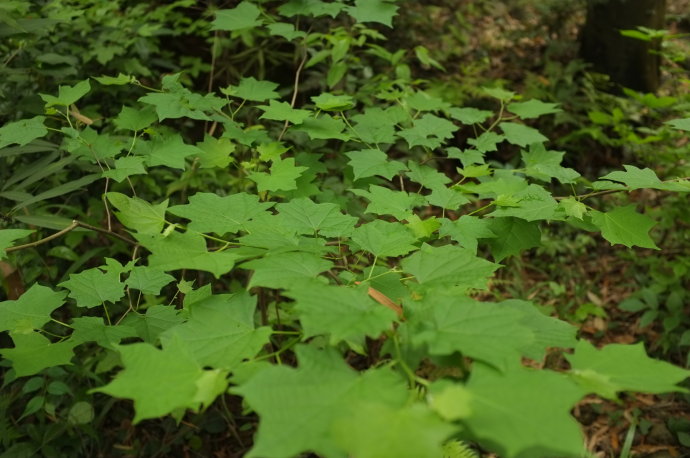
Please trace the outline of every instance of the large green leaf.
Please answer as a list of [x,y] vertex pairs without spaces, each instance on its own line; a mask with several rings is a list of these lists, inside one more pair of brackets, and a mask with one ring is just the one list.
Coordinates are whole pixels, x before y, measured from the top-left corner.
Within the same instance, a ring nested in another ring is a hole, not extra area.
[[394,223],[381,220],[375,220],[357,227],[352,236],[352,241],[356,243],[360,248],[380,257],[400,256],[417,249],[413,244],[418,240],[409,228],[400,223]]
[[158,204],[152,204],[136,197],[131,198],[123,194],[116,192],[110,192],[105,195],[112,205],[120,211],[114,213],[120,221],[126,226],[142,234],[159,234],[162,230],[165,223],[165,214],[168,203],[168,199]]
[[289,191],[297,188],[296,181],[308,167],[296,166],[294,158],[286,158],[288,159],[274,160],[270,168],[270,174],[263,172],[253,172],[248,175],[248,178],[256,183],[257,187],[260,192],[267,191]]
[[328,270],[332,267],[332,263],[314,254],[302,252],[289,252],[269,255],[259,259],[244,263],[239,267],[254,270],[247,287],[262,286],[277,289],[288,289],[302,281],[311,281],[321,273]]
[[376,149],[366,149],[345,153],[350,159],[348,163],[353,169],[355,181],[356,179],[378,175],[390,180],[394,176],[406,168],[404,164],[398,161],[393,161],[389,160],[387,155],[381,151]]
[[387,0],[355,0],[355,6],[347,7],[347,12],[359,22],[376,22],[392,28],[392,19],[396,14],[398,6]]
[[69,279],[59,284],[59,286],[66,288],[70,291],[69,296],[76,300],[78,306],[90,308],[98,306],[103,304],[107,301],[114,303],[118,302],[125,294],[124,287],[126,286],[120,280],[120,276],[117,272],[111,271],[104,272],[97,268],[93,268],[74,274],[70,274]]
[[[619,171],[614,171],[600,178],[605,180],[623,183],[631,190],[647,188],[671,191],[688,192],[690,188],[674,182],[662,182],[658,177],[654,171],[648,168],[641,169],[632,165],[623,165],[625,172]],[[593,184],[593,189],[608,189],[609,187],[606,181],[598,181]]]
[[136,143],[135,150],[136,153],[145,157],[148,166],[157,166],[161,165],[176,169],[184,170],[186,165],[185,158],[199,152],[199,150],[196,146],[186,144],[178,133],[155,138],[150,141],[140,141]]
[[562,112],[561,108],[558,108],[558,104],[552,103],[546,103],[536,99],[532,99],[526,102],[512,102],[507,106],[508,110],[517,115],[523,119],[527,119],[536,118],[545,114],[550,114]]
[[90,83],[88,79],[81,81],[73,86],[59,86],[58,91],[58,96],[56,97],[51,95],[39,94],[42,99],[46,102],[46,107],[49,107],[57,105],[62,106],[68,106],[74,103],[85,95],[90,91]]
[[218,30],[233,31],[253,28],[261,24],[259,17],[261,13],[259,9],[254,3],[247,1],[243,1],[233,9],[225,9],[216,11],[216,18],[212,23],[212,30]]
[[541,232],[537,222],[529,222],[518,218],[508,217],[491,219],[489,229],[496,236],[486,240],[491,249],[492,254],[495,260],[499,262],[508,256],[517,255],[525,250],[539,246],[541,242]]
[[506,140],[510,143],[524,147],[525,147],[534,143],[540,143],[549,140],[535,129],[524,125],[511,122],[501,122],[499,125],[503,132]]
[[24,229],[2,229],[0,232],[0,260],[7,258],[6,249],[14,245],[14,241],[25,237],[35,232],[34,230]]
[[571,365],[571,376],[586,390],[611,399],[616,399],[617,392],[624,391],[635,391],[651,393],[660,393],[676,391],[689,391],[676,385],[690,376],[689,370],[674,366],[666,362],[649,358],[642,343],[633,345],[611,344],[597,350],[592,344],[584,340],[579,340],[574,353],[565,355]]
[[70,340],[56,343],[52,343],[45,337],[41,334],[34,332],[29,333],[10,333],[14,344],[14,348],[8,348],[0,349],[0,354],[11,361],[16,376],[20,377],[37,374],[43,369],[56,366],[71,364],[71,360],[76,343]]
[[417,146],[422,146],[430,149],[434,149],[440,146],[447,139],[451,138],[458,127],[449,121],[429,113],[425,113],[421,118],[416,119],[413,123],[413,127],[400,130],[397,134],[406,140],[410,148]]
[[608,212],[591,211],[590,213],[593,224],[600,229],[603,237],[612,244],[621,244],[630,248],[634,246],[657,249],[659,249],[648,234],[650,230],[655,224],[654,220],[645,215],[636,212],[634,203],[623,207],[618,207]]
[[219,196],[213,193],[197,193],[190,197],[188,204],[169,207],[168,212],[192,220],[188,227],[192,230],[205,233],[214,232],[221,236],[227,233],[234,233],[245,229],[244,225],[250,220],[266,212],[275,203],[265,202],[260,202],[258,196],[245,193],[238,193],[226,196]]
[[358,218],[348,215],[344,215],[336,204],[330,203],[322,203],[318,204],[307,198],[293,199],[287,203],[278,204],[276,208],[279,212],[285,227],[293,230],[299,234],[314,234],[318,232],[323,236],[332,237],[341,237],[350,235]]
[[132,270],[125,283],[129,288],[133,288],[138,290],[145,294],[152,294],[156,295],[160,294],[160,289],[176,279],[172,276],[165,273],[160,269],[153,268],[148,266],[135,266]]
[[248,404],[257,412],[260,418],[259,428],[252,449],[246,457],[286,458],[296,456],[303,452],[314,452],[324,456],[344,456],[345,452],[332,435],[335,421],[351,410],[354,403],[376,402],[393,407],[402,407],[408,395],[403,380],[389,369],[372,369],[359,374],[349,367],[335,349],[320,350],[311,346],[302,345],[295,348],[299,365],[297,369],[285,365],[269,367],[258,372],[245,383],[231,391],[243,396]]
[[11,144],[17,144],[23,146],[37,138],[45,136],[48,132],[44,124],[45,116],[36,116],[29,119],[24,119],[3,125],[0,129],[0,149]]
[[164,348],[170,340],[178,340],[201,366],[228,369],[232,369],[245,359],[254,357],[268,341],[271,331],[269,327],[254,328],[254,314],[256,307],[256,297],[243,293],[232,295],[214,295],[193,304],[190,308],[190,318],[186,323],[169,328],[160,335]]
[[453,221],[446,219],[442,219],[439,233],[442,237],[447,236],[472,252],[476,253],[479,239],[495,238],[496,234],[490,229],[490,220],[469,215],[463,215],[458,219]]
[[5,331],[11,331],[15,333],[32,333],[33,329],[38,329],[51,320],[51,313],[64,304],[65,292],[56,292],[49,288],[35,283],[23,294],[16,300],[11,300],[0,302],[0,332]]
[[370,202],[366,209],[366,213],[373,213],[379,215],[393,215],[399,220],[404,220],[411,216],[413,208],[424,204],[424,200],[421,196],[414,194],[409,194],[403,191],[396,191],[376,185],[370,185],[368,192],[360,189],[351,189],[352,192],[369,200]]
[[251,101],[263,101],[271,99],[278,98],[279,94],[275,90],[279,85],[270,81],[261,81],[251,77],[246,77],[241,79],[238,85],[236,86],[231,85],[220,91],[227,95],[240,98]]

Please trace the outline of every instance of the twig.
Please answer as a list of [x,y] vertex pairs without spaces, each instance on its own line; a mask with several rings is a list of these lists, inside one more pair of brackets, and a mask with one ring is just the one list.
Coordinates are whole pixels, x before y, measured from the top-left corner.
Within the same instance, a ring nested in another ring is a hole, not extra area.
[[94,226],[81,222],[77,220],[73,220],[69,226],[53,234],[33,242],[6,248],[5,250],[7,253],[38,246],[60,237],[79,227],[86,229],[103,233],[109,236],[114,237],[125,242],[136,246],[139,244],[135,241],[126,237],[101,227]]
[[[299,81],[302,69],[306,62],[308,56],[305,48],[303,48],[303,57],[296,71],[295,75],[293,91],[291,102],[291,108],[294,108],[296,101],[299,88]],[[283,128],[277,140],[280,141],[284,135],[287,129],[290,122],[287,119],[284,124]]]

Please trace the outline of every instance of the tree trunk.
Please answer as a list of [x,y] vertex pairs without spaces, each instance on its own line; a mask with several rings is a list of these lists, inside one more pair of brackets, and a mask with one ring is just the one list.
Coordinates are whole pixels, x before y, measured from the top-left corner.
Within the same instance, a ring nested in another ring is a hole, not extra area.
[[654,52],[659,50],[660,42],[656,40],[651,42],[622,36],[619,30],[634,29],[639,26],[655,29],[664,29],[665,0],[588,0],[587,20],[581,34],[581,53],[583,58],[593,64],[594,71],[609,75],[612,81],[626,87],[643,92],[655,92],[659,85],[659,74],[660,56]]

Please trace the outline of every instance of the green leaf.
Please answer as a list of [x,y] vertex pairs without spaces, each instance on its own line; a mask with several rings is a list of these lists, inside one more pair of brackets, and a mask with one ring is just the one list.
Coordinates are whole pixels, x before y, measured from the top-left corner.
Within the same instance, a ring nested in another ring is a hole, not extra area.
[[425,405],[417,403],[399,408],[395,408],[378,403],[356,403],[350,414],[336,419],[333,431],[335,441],[348,452],[348,456],[363,458],[398,458],[403,457],[426,458],[437,458],[443,456],[442,446],[445,439],[457,429],[444,422]]
[[208,251],[204,237],[194,232],[188,232],[182,233],[175,231],[166,237],[143,235],[137,236],[141,244],[152,252],[148,259],[150,267],[154,267],[166,271],[184,269],[192,269],[210,272],[217,278],[231,270],[239,256],[231,252],[225,251]]
[[491,88],[489,87],[481,87],[481,91],[490,96],[504,101],[508,101],[513,99],[516,95],[514,92],[506,90],[502,88],[496,87]]
[[24,119],[14,122],[8,123],[0,127],[0,148],[13,144],[17,144],[22,147],[35,139],[47,135],[48,131],[44,124],[45,116],[36,116],[29,119]]
[[[654,171],[648,168],[641,169],[631,165],[623,165],[625,172],[619,171],[614,171],[600,178],[606,180],[624,183],[630,190],[647,188],[652,189],[687,192],[688,188],[678,183],[670,182],[662,182],[658,177]],[[598,181],[593,183],[593,189],[608,189],[604,182]]]
[[155,106],[156,112],[160,121],[170,118],[173,119],[184,117],[200,120],[210,121],[212,119],[205,113],[214,113],[223,108],[228,102],[226,99],[217,97],[213,94],[207,94],[203,96],[192,92],[182,86],[178,81],[180,74],[166,75],[163,79],[162,85],[165,92],[151,92],[137,100]]
[[158,120],[156,113],[153,107],[147,106],[142,109],[139,109],[123,106],[117,117],[113,119],[114,124],[118,130],[123,130],[140,131],[148,127],[153,123]]
[[114,160],[114,168],[111,168],[102,172],[102,176],[106,178],[111,178],[118,182],[121,182],[128,177],[134,175],[146,174],[147,172],[143,164],[144,164],[145,158],[128,156]]
[[241,192],[227,196],[221,196],[211,193],[197,193],[189,198],[189,204],[170,207],[167,212],[192,220],[188,229],[204,233],[213,232],[220,236],[229,233],[235,233],[245,229],[245,225],[249,220],[266,213],[269,208],[273,207],[274,203],[266,202],[260,202],[258,196]]
[[395,121],[387,118],[385,110],[375,107],[369,107],[365,109],[363,114],[357,114],[351,117],[354,123],[354,130],[359,138],[365,143],[376,144],[395,143]]
[[514,216],[528,221],[545,220],[558,220],[563,218],[558,212],[558,203],[553,197],[551,193],[540,186],[535,184],[530,184],[528,187],[516,193],[509,197],[510,206],[500,206],[500,198],[495,201],[498,207],[491,215],[495,217],[503,217]]
[[445,209],[458,210],[463,205],[469,202],[469,201],[462,193],[451,188],[443,187],[438,187],[429,195],[425,196],[427,202],[431,205],[437,206]]
[[572,196],[559,201],[559,205],[563,208],[566,215],[572,217],[582,220],[584,215],[587,211],[587,206]]
[[104,75],[100,77],[91,77],[103,85],[125,85],[136,81],[135,77],[121,73],[119,73],[116,77]]
[[633,391],[658,394],[677,391],[688,392],[687,388],[682,388],[676,385],[690,376],[690,371],[647,356],[643,343],[633,345],[611,344],[597,350],[592,344],[584,340],[579,340],[574,353],[565,355],[571,366],[571,376],[586,390],[610,399],[616,399],[619,391]]
[[0,302],[0,332],[5,331],[11,331],[14,333],[31,333],[35,329],[39,329],[45,324],[51,320],[51,313],[64,304],[65,292],[56,292],[47,287],[35,283],[16,300],[11,300]]
[[431,167],[420,165],[415,161],[408,161],[407,165],[409,170],[405,172],[409,179],[429,189],[434,190],[445,188],[447,183],[451,181],[445,174],[439,172],[435,169]]
[[392,19],[396,14],[398,6],[393,4],[386,0],[355,0],[355,6],[347,7],[347,12],[359,22],[375,22],[380,23],[389,27],[392,27]]
[[541,233],[537,222],[530,222],[517,218],[510,217],[490,219],[489,229],[495,234],[495,237],[489,239],[487,243],[496,262],[499,262],[509,256],[520,254],[522,251],[539,246],[541,243]]
[[401,171],[406,169],[405,165],[398,161],[390,161],[385,153],[377,149],[367,149],[345,153],[350,159],[348,163],[353,169],[355,181],[360,178],[378,175],[383,177],[389,180]]
[[429,237],[440,227],[440,223],[436,217],[427,218],[423,220],[415,214],[408,218],[408,223],[405,225],[410,228],[417,238],[424,238]]
[[664,122],[667,124],[677,129],[685,131],[690,131],[690,118],[685,118],[681,119],[676,119]]
[[331,286],[313,283],[309,284],[298,283],[283,294],[294,299],[296,303],[295,307],[302,325],[305,337],[320,335],[329,335],[330,344],[335,345],[341,341],[352,342],[363,344],[365,336],[376,338],[384,331],[391,328],[392,322],[396,320],[397,316],[395,312],[371,299],[367,293],[367,287],[352,288],[341,286]]
[[197,146],[185,144],[180,134],[173,134],[155,138],[151,141],[138,141],[134,149],[136,153],[145,157],[148,166],[154,166],[162,165],[172,168],[184,170],[186,165],[185,158],[199,152]]
[[263,172],[253,172],[248,175],[248,178],[256,183],[257,187],[260,192],[269,191],[273,192],[278,191],[289,191],[297,188],[296,181],[309,167],[295,166],[295,158],[286,158],[288,159],[274,160],[270,168],[270,174]]
[[533,99],[526,102],[516,102],[510,103],[507,107],[508,110],[523,119],[532,119],[546,114],[550,114],[562,112],[561,108],[558,108],[558,104],[552,103],[546,103],[536,99]]
[[44,369],[51,367],[62,365],[69,365],[73,356],[73,350],[75,343],[69,340],[56,343],[52,343],[44,336],[36,332],[26,333],[10,334],[14,343],[14,348],[8,348],[0,349],[0,354],[5,358],[11,361],[17,377],[27,376],[37,374]]
[[139,290],[144,294],[148,294],[159,295],[162,288],[176,279],[172,276],[158,269],[145,266],[135,266],[131,272],[125,283],[128,287]]
[[462,108],[451,108],[447,110],[449,115],[454,119],[455,119],[466,125],[478,124],[487,120],[493,113],[487,110],[482,110],[471,107],[464,107]]
[[549,371],[528,369],[515,364],[501,373],[483,365],[474,365],[467,388],[470,393],[472,415],[463,421],[473,437],[486,448],[506,457],[545,457],[576,458],[584,455],[584,441],[579,423],[570,415],[570,410],[583,396],[583,391],[562,374]]
[[422,146],[432,149],[439,147],[447,139],[452,138],[453,134],[458,128],[452,122],[429,113],[425,113],[421,118],[416,119],[413,123],[413,127],[400,130],[397,134],[406,140],[410,148],[417,146]]
[[135,329],[138,336],[146,342],[153,344],[157,342],[160,334],[166,330],[179,325],[185,320],[174,306],[158,304],[148,308],[145,315],[131,313],[125,317],[121,324]]
[[258,7],[248,1],[242,1],[237,7],[230,9],[225,9],[216,11],[216,17],[211,26],[211,30],[237,31],[257,27],[262,23],[259,17],[261,13]]
[[265,112],[260,117],[260,119],[265,119],[281,121],[288,121],[294,124],[301,124],[306,119],[312,115],[312,112],[308,110],[298,109],[293,108],[286,102],[278,102],[274,100],[270,100],[268,105],[260,105],[256,107]]
[[256,307],[256,297],[245,293],[232,295],[225,294],[212,296],[194,303],[190,308],[190,317],[187,322],[170,328],[161,334],[164,349],[171,340],[176,340],[187,349],[200,366],[227,369],[232,369],[245,359],[253,358],[269,340],[271,329],[267,327],[254,328],[254,315]]
[[83,316],[74,319],[70,324],[73,330],[70,341],[79,344],[86,342],[96,342],[102,347],[114,350],[123,338],[137,337],[137,332],[133,327],[121,324],[117,325],[106,325],[101,317]]
[[319,110],[341,112],[353,108],[355,105],[354,99],[350,96],[346,95],[336,95],[325,92],[317,96],[313,96],[310,98]]
[[603,237],[612,244],[621,244],[628,247],[637,246],[644,248],[659,249],[649,235],[649,231],[655,224],[654,220],[645,215],[636,212],[634,203],[623,207],[618,207],[611,211],[607,212],[591,211],[592,223],[600,229]]
[[561,167],[561,162],[565,153],[564,152],[547,150],[542,143],[536,143],[531,145],[529,151],[522,151],[522,159],[525,164],[525,174],[545,182],[550,182],[552,177],[565,184],[573,182],[581,175],[573,169]]
[[58,91],[58,96],[56,97],[51,95],[39,94],[42,99],[46,102],[46,107],[51,107],[57,105],[64,106],[68,106],[74,103],[85,95],[90,91],[90,83],[88,79],[86,79],[73,86],[59,86]]
[[167,199],[159,204],[153,205],[137,197],[131,198],[123,194],[115,192],[110,192],[105,194],[112,205],[120,211],[114,213],[120,221],[126,226],[142,234],[159,234],[162,230],[165,223],[165,214],[168,203]]
[[373,213],[379,215],[392,215],[399,220],[404,220],[412,215],[412,208],[423,205],[424,200],[421,196],[401,191],[394,191],[380,186],[370,185],[369,192],[358,189],[350,189],[355,194],[364,197],[370,201],[369,205],[367,206],[366,213]]
[[314,234],[318,232],[322,235],[328,237],[337,237],[350,236],[358,219],[349,215],[344,215],[336,204],[328,203],[317,204],[307,198],[292,199],[289,203],[280,203],[276,207],[283,221],[283,225],[299,234]]
[[409,321],[417,330],[412,339],[413,344],[417,346],[423,344],[427,345],[430,353],[436,355],[450,355],[457,351],[466,356],[489,363],[503,370],[514,361],[518,361],[523,349],[533,344],[536,333],[520,322],[524,316],[521,311],[496,304],[476,301],[468,297],[445,294],[442,289],[438,289],[426,298],[426,302],[432,302],[429,310],[422,310],[414,314]]
[[[423,91],[416,91],[412,95],[405,97],[404,102],[411,108],[420,111],[435,111],[450,109],[450,104],[447,102],[437,97],[431,95]],[[414,49],[418,57],[426,55],[425,60],[430,63],[427,49],[421,46]]]
[[243,77],[237,86],[230,85],[227,88],[221,89],[221,92],[226,95],[239,98],[250,101],[263,101],[278,98],[279,94],[275,90],[279,85],[270,81],[257,80],[252,77]]
[[407,391],[401,378],[388,369],[371,369],[360,374],[349,367],[335,349],[319,350],[312,346],[300,345],[295,348],[299,365],[297,369],[284,365],[274,366],[261,370],[238,388],[233,388],[232,392],[241,395],[258,414],[261,419],[253,448],[246,457],[292,457],[304,452],[314,452],[324,456],[345,456],[345,451],[333,440],[332,433],[335,421],[351,410],[354,403],[376,402],[395,407],[402,407],[407,397]]
[[7,259],[5,250],[10,247],[14,245],[13,241],[26,237],[35,232],[34,230],[24,229],[2,229],[0,232],[0,260]]
[[452,221],[445,219],[441,219],[441,226],[439,232],[442,237],[449,236],[453,240],[459,243],[470,251],[476,254],[478,243],[478,239],[495,238],[496,234],[490,229],[490,220],[468,215],[462,215],[458,220]]
[[70,290],[69,297],[75,299],[79,307],[83,307],[92,308],[103,304],[107,301],[114,303],[118,302],[125,294],[124,285],[120,280],[119,273],[110,271],[106,272],[102,272],[99,268],[88,269],[76,274],[70,274],[69,279],[57,285]]
[[293,130],[305,132],[313,140],[322,139],[326,140],[335,139],[346,141],[350,139],[350,135],[342,132],[346,129],[346,125],[342,120],[334,118],[327,114],[323,114],[317,118],[307,118],[296,128]]
[[468,139],[468,143],[474,146],[480,153],[484,153],[488,152],[497,151],[497,144],[507,139],[502,135],[497,134],[494,132],[488,131],[483,133],[478,137],[476,139],[472,138]]
[[133,399],[135,411],[133,422],[135,424],[145,419],[159,417],[173,412],[178,409],[198,409],[201,404],[200,400],[201,382],[209,375],[224,376],[221,371],[203,371],[189,353],[178,345],[171,345],[160,350],[147,343],[138,343],[119,347],[118,348],[124,367],[109,384],[90,391],[99,392],[115,397]]
[[300,282],[305,281],[313,281],[319,274],[328,270],[332,267],[332,263],[314,254],[301,252],[289,252],[285,253],[271,254],[262,258],[243,263],[240,268],[254,270],[249,282],[248,288],[260,286],[277,289],[289,289]]
[[434,247],[424,243],[420,250],[402,260],[401,265],[404,271],[414,275],[417,282],[427,287],[454,287],[465,290],[471,288],[484,289],[488,279],[499,266],[482,258],[478,257],[470,251],[453,245],[447,245],[439,247]]
[[345,5],[338,1],[327,3],[320,0],[289,0],[288,2],[277,8],[280,14],[287,17],[292,17],[296,15],[308,15],[316,17],[324,15],[328,15],[335,18]]
[[549,140],[536,129],[524,125],[511,122],[501,122],[499,125],[503,132],[506,140],[510,143],[520,146],[525,147],[534,143],[541,143]]
[[412,231],[405,226],[399,223],[395,223],[377,219],[369,223],[363,224],[356,228],[352,236],[352,241],[356,243],[360,248],[369,252],[378,257],[387,257],[398,256],[406,254],[417,249],[413,244],[417,240]]
[[290,41],[299,38],[303,38],[307,36],[306,32],[300,31],[296,31],[294,25],[289,23],[277,22],[278,23],[273,23],[266,26],[270,34],[274,36],[280,36]]

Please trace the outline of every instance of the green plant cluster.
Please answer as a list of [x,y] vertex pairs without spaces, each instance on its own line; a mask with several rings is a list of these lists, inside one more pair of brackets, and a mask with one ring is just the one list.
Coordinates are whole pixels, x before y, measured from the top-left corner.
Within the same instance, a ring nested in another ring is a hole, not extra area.
[[[690,371],[648,357],[642,344],[593,347],[571,324],[543,314],[533,302],[515,299],[487,303],[476,298],[506,259],[541,245],[541,226],[554,223],[600,234],[613,245],[657,249],[649,232],[656,222],[631,204],[599,209],[589,204],[594,196],[645,189],[688,196],[688,179],[660,179],[652,169],[627,165],[590,182],[562,163],[564,153],[549,149],[549,139],[529,124],[532,120],[561,112],[560,106],[492,86],[481,90],[493,110],[457,106],[424,90],[424,82],[413,80],[405,51],[390,52],[382,44],[399,6],[388,0],[335,1],[293,0],[286,2],[242,2],[233,8],[217,10],[209,28],[222,40],[266,40],[291,50],[296,59],[289,85],[249,73],[210,92],[191,91],[180,73],[166,74],[153,88],[122,66],[120,74],[84,79],[40,95],[46,112],[5,124],[0,130],[0,156],[13,169],[0,197],[13,203],[0,234],[0,259],[8,265],[33,262],[30,286],[19,298],[0,302],[0,331],[9,333],[12,343],[0,349],[4,367],[3,388],[16,388],[3,407],[29,399],[15,425],[3,419],[2,446],[26,453],[48,452],[49,443],[64,431],[100,423],[114,404],[101,396],[134,401],[133,423],[169,416],[180,422],[188,412],[202,412],[227,393],[239,397],[246,411],[258,414],[258,427],[248,457],[287,457],[312,452],[323,456],[394,457],[468,456],[470,443],[505,457],[584,456],[583,432],[569,411],[588,394],[614,399],[624,391],[659,393],[679,391]],[[76,108],[119,92],[138,95],[97,120]],[[37,414],[53,428],[47,435],[18,433],[16,425]],[[544,357],[556,349],[566,350],[567,368],[543,368]],[[517,167],[494,159],[499,149],[515,150],[521,159]],[[669,121],[669,126],[690,132],[690,119]],[[464,145],[455,138],[460,129],[476,132]],[[433,63],[422,50],[413,57]]]

